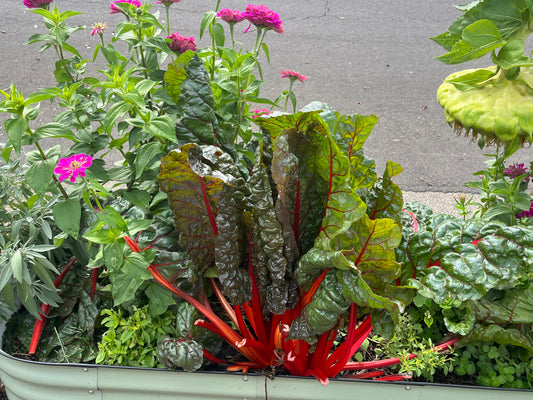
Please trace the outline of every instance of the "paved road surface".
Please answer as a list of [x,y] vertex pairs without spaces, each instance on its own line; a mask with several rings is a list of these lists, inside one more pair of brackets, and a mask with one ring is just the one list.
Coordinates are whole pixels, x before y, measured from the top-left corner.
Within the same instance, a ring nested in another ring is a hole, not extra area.
[[[303,84],[296,83],[294,88],[301,106],[313,100],[325,101],[343,113],[377,114],[381,119],[367,145],[366,154],[376,159],[380,171],[388,159],[401,163],[405,172],[396,180],[405,191],[460,192],[465,190],[461,184],[473,178],[471,174],[484,166],[482,153],[476,145],[461,137],[457,137],[445,123],[442,111],[436,100],[436,91],[441,81],[454,70],[486,65],[486,58],[465,66],[447,66],[432,58],[443,53],[441,48],[427,38],[446,30],[460,13],[451,6],[458,0],[265,0],[264,4],[279,13],[284,22],[285,34],[268,33],[266,40],[271,52],[271,65],[264,67],[266,84],[263,93],[274,99],[288,84],[279,74],[280,69],[293,69],[311,78]],[[0,88],[7,88],[13,80],[27,94],[36,88],[53,85],[54,81],[49,66],[55,54],[50,50],[38,56],[37,45],[23,44],[31,34],[44,31],[40,17],[27,11],[20,0],[0,0],[3,15],[0,21]],[[174,29],[185,35],[198,37],[200,21],[204,12],[214,7],[216,0],[184,0],[172,7],[171,20]],[[123,19],[122,15],[108,15],[108,0],[56,0],[60,10],[73,9],[86,12],[74,21],[88,26],[97,21],[104,21],[112,28]],[[73,44],[90,58],[98,39],[90,36],[88,29],[72,35]],[[244,9],[249,2],[242,0],[222,0],[221,7]],[[515,161],[527,162],[533,158],[533,149],[520,151]],[[253,40],[254,33],[242,34],[245,24],[236,26],[238,40]],[[165,14],[162,6],[154,4],[155,8]],[[6,136],[0,130],[0,141]]]

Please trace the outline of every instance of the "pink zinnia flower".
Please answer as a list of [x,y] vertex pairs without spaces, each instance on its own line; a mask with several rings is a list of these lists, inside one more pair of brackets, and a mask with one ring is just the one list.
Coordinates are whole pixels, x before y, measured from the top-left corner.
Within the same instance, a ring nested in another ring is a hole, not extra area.
[[180,54],[188,50],[196,51],[197,49],[196,45],[195,40],[192,36],[188,37],[181,36],[177,31],[166,38],[172,41],[171,42],[167,42],[167,46],[173,51]]
[[115,6],[115,4],[120,3],[128,3],[138,8],[142,6],[142,5],[139,0],[114,0],[110,5],[111,12],[110,10],[110,12],[111,14],[116,13],[120,13],[122,12],[119,8]]
[[254,115],[252,115],[252,118],[255,118],[263,116],[268,115],[270,114],[270,110],[266,109],[254,109],[253,111]]
[[48,4],[52,2],[54,0],[24,0],[23,3],[27,8],[48,8]]
[[290,70],[282,70],[281,72],[282,78],[287,78],[287,77],[293,82],[297,80],[298,80],[303,83],[303,82],[309,78],[309,77],[303,75],[297,72]]
[[267,7],[263,5],[257,6],[249,4],[246,8],[243,14],[244,18],[248,20],[252,24],[274,30],[276,32],[280,34],[284,32],[281,21],[278,14],[272,11]]
[[[528,170],[524,165],[523,163],[518,164],[518,163],[510,166],[504,170],[504,175],[509,177],[513,179],[528,172]],[[529,182],[530,178],[529,174],[525,177],[524,182]]]
[[247,18],[245,18],[244,13],[238,10],[233,10],[225,8],[220,10],[217,14],[218,17],[224,21],[228,23],[237,23],[242,21]]
[[53,172],[59,175],[59,182],[69,178],[70,182],[75,183],[77,176],[85,177],[85,170],[90,167],[92,163],[92,159],[89,155],[83,154],[77,154],[70,157],[60,159],[59,162]]
[[91,32],[91,36],[94,36],[95,34],[102,35],[104,29],[108,29],[109,27],[104,23],[100,22],[96,22],[91,26],[92,30]]

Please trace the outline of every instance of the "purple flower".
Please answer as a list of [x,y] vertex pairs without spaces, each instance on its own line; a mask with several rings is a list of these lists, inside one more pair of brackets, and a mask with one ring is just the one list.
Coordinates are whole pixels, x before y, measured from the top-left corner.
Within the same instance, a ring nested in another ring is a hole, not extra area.
[[27,8],[48,8],[48,4],[52,2],[54,0],[24,0],[23,3]]
[[114,4],[121,3],[128,3],[138,8],[142,6],[142,5],[139,0],[114,0],[110,5],[111,12],[110,10],[111,15],[112,14],[115,13],[119,13],[123,12]]
[[233,10],[225,8],[220,10],[217,14],[218,17],[224,21],[231,24],[232,23],[237,23],[242,21],[247,18],[245,18],[244,13],[238,10]]
[[244,18],[254,25],[271,29],[278,33],[284,33],[284,30],[282,26],[282,22],[279,17],[279,14],[272,11],[267,7],[263,5],[257,6],[249,4],[246,8],[243,14]]
[[167,42],[167,46],[173,51],[180,54],[188,50],[196,51],[197,49],[196,43],[194,37],[186,37],[182,36],[177,32],[176,32],[167,37],[171,42]]
[[91,36],[94,36],[95,34],[102,35],[104,29],[108,29],[109,27],[105,24],[107,23],[97,22],[93,24],[92,23],[91,29],[92,27]]
[[296,80],[298,80],[303,83],[304,81],[308,79],[308,77],[301,74],[297,72],[290,70],[282,70],[281,72],[282,78],[287,78],[287,77],[293,82]]
[[[525,174],[529,172],[527,168],[525,167],[523,163],[519,164],[517,163],[510,166],[504,170],[504,175],[509,177],[513,179],[517,177],[518,176]],[[524,178],[524,182],[529,182],[530,178],[529,174]]]
[[75,183],[77,176],[85,177],[85,170],[90,167],[92,163],[92,159],[89,155],[83,154],[77,154],[70,157],[60,159],[59,162],[53,172],[59,175],[59,182],[69,178],[70,182]]
[[531,205],[529,210],[522,211],[522,212],[515,215],[517,219],[524,218],[528,218],[533,217],[533,202],[532,200]]

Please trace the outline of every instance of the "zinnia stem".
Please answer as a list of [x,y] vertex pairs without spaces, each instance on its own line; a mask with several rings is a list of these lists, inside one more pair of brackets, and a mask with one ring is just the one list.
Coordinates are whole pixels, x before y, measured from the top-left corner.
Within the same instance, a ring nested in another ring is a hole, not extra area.
[[[54,184],[56,184],[61,193],[65,199],[69,199],[69,195],[68,194],[65,190],[60,181],[58,181],[55,175],[52,177]],[[36,140],[35,145],[41,156],[43,160],[47,160],[48,158],[44,152],[38,141],[37,142]]]
[[171,3],[164,3],[166,10],[166,21],[167,33],[169,37],[171,35],[170,30],[170,22],[169,15],[170,15],[169,11]]
[[[287,108],[289,97],[290,97],[292,93],[292,89],[294,81],[291,78],[289,88],[287,92],[286,98],[285,99],[284,112],[288,111],[287,110]],[[294,110],[293,112],[295,112],[295,105],[293,106]]]

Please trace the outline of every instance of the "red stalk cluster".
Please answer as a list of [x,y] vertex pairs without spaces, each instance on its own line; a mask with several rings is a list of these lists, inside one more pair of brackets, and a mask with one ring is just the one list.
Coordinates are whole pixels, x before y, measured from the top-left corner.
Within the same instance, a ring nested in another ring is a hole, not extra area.
[[[202,302],[194,298],[170,282],[158,271],[157,266],[150,264],[148,269],[156,281],[195,307],[208,320],[197,320],[195,324],[210,330],[218,335],[237,351],[246,357],[248,361],[238,362],[228,367],[229,371],[241,371],[245,373],[250,369],[281,368],[296,376],[313,376],[325,385],[342,371],[382,368],[378,362],[386,366],[400,363],[399,358],[366,363],[350,363],[351,359],[372,330],[371,316],[367,314],[357,326],[357,305],[351,304],[346,338],[341,344],[336,345],[337,329],[334,328],[320,335],[315,346],[311,347],[306,341],[288,338],[290,326],[311,300],[329,270],[325,270],[315,281],[308,292],[304,292],[296,306],[280,315],[271,314],[269,320],[263,317],[261,303],[252,271],[249,272],[252,279],[252,298],[242,306],[229,304],[212,278],[211,284],[217,297],[234,327],[231,326],[215,314],[206,299]],[[353,378],[374,378],[378,380],[402,380],[410,377],[403,375],[384,375],[383,371],[375,371],[357,375]],[[132,238],[124,237],[133,252],[141,252],[140,247]],[[203,355],[213,363],[228,364],[205,351]],[[453,345],[456,340],[440,345],[445,347]]]
[[[36,320],[32,334],[32,338],[30,344],[28,352],[29,355],[32,355],[36,353],[39,341],[47,321],[49,311],[50,313],[51,305],[42,303],[41,307],[41,311],[39,314],[39,318]],[[76,260],[76,258],[72,258],[66,265],[62,272],[58,276],[54,282],[54,286],[57,288],[61,283],[64,278]],[[90,299],[92,300],[96,291],[97,280],[98,276],[98,269],[93,269],[91,277],[91,282]]]

